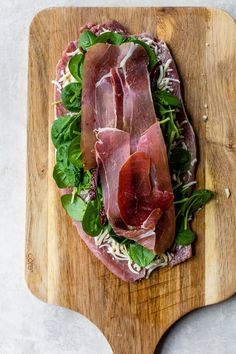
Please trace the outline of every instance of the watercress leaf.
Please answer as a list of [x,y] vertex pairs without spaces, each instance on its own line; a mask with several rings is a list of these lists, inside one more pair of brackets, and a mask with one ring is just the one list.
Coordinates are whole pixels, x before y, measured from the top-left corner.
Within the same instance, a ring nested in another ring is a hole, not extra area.
[[152,262],[156,255],[146,248],[141,245],[137,243],[131,243],[129,249],[129,254],[132,260],[141,267],[144,267],[148,265]]
[[80,35],[79,42],[79,46],[86,50],[95,43],[97,38],[95,34],[88,30],[83,32]]
[[185,230],[185,229],[182,228],[178,230],[177,233],[175,240],[175,241],[178,245],[182,245],[185,246],[189,245],[194,242],[195,238],[195,235],[192,230],[189,229],[189,228]]
[[54,167],[53,173],[53,177],[56,182],[58,187],[60,188],[73,187],[77,185],[80,178],[80,174],[78,170],[74,169],[69,166],[70,167],[65,166],[65,164],[58,161]]
[[81,108],[81,100],[82,88],[81,83],[70,83],[63,88],[61,95],[61,97],[64,107],[68,109],[69,111],[74,112],[79,112]]
[[167,91],[157,90],[153,92],[154,100],[158,102],[160,105],[164,106],[168,106],[172,107],[181,108],[182,106],[182,104],[178,97],[173,95]]
[[83,65],[84,57],[84,56],[81,52],[80,54],[74,55],[70,60],[68,65],[69,69],[69,70],[71,74],[77,81],[81,81],[82,77],[81,72],[81,66]]
[[203,190],[198,190],[193,192],[192,194],[188,199],[188,200],[181,208],[182,215],[186,215],[186,212],[189,217],[191,215],[203,207],[214,195],[215,194],[211,191],[206,189],[201,189]]
[[97,200],[92,201],[88,202],[83,218],[82,223],[83,230],[89,235],[94,237],[95,236],[99,235],[103,228],[103,227],[100,223],[100,214],[99,216],[100,209]]
[[104,43],[108,42],[108,43],[116,45],[120,45],[123,41],[124,43],[124,36],[123,38],[120,34],[112,32],[105,32],[103,33],[97,37],[96,43]]
[[72,164],[78,168],[83,168],[82,153],[80,147],[80,134],[74,138],[68,147],[68,159]]
[[83,217],[86,207],[86,203],[78,196],[74,196],[73,204],[72,202],[72,194],[66,194],[61,197],[61,201],[64,209],[66,210],[67,214],[75,220],[78,221],[82,221]]
[[149,45],[142,41],[134,37],[128,37],[126,40],[126,41],[135,43],[141,45],[146,51],[148,55],[149,59],[149,70],[151,71],[153,68],[157,63],[157,57],[154,51]]
[[53,124],[51,130],[51,136],[53,143],[57,149],[61,144],[62,144],[71,140],[78,134],[80,121],[80,115],[76,115],[72,116],[63,116],[56,119]]
[[184,173],[188,171],[190,167],[191,163],[191,156],[189,151],[185,149],[181,148],[176,148],[172,150],[169,161],[170,167],[174,172],[177,172]]

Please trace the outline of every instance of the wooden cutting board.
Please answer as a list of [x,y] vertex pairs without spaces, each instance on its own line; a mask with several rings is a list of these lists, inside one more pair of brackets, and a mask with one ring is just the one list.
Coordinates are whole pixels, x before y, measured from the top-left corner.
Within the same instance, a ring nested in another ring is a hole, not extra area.
[[[201,8],[54,8],[41,11],[34,19],[30,27],[29,50],[28,115],[28,144],[26,248],[26,278],[28,286],[34,295],[46,302],[70,308],[86,316],[100,328],[110,343],[115,354],[152,354],[163,333],[179,318],[193,309],[222,301],[236,292],[236,122],[236,29],[234,20],[223,11]],[[53,88],[51,82],[55,75],[55,66],[68,42],[78,38],[80,26],[88,21],[102,22],[109,19],[116,19],[128,28],[131,33],[147,32],[157,35],[167,41],[175,58],[183,84],[186,106],[198,138],[199,146],[199,161],[197,177],[199,188],[208,188],[216,192],[216,197],[203,211],[199,212],[194,222],[194,227],[198,236],[195,248],[195,256],[190,260],[171,269],[167,268],[155,272],[150,279],[134,284],[128,284],[118,279],[105,268],[90,252],[79,237],[70,219],[65,213],[60,204],[59,192],[51,176],[54,163],[54,149],[50,140],[50,128],[54,119],[53,108]],[[231,197],[227,199],[224,191],[225,187],[231,190]],[[210,118],[205,123],[202,118],[206,114]]]

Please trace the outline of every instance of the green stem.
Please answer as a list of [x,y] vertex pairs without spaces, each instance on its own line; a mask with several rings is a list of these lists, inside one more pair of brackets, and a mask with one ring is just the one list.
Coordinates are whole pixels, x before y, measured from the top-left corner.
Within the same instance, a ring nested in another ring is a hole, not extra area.
[[178,201],[174,201],[173,204],[175,205],[179,204],[184,203],[189,200],[189,198],[185,198],[183,199]]
[[75,203],[74,202],[74,199],[77,192],[77,187],[73,187],[72,196],[71,200],[71,204]]
[[159,121],[160,125],[165,123],[171,120],[170,119],[169,117],[163,120]]
[[76,92],[70,99],[70,103],[72,103],[77,96]]

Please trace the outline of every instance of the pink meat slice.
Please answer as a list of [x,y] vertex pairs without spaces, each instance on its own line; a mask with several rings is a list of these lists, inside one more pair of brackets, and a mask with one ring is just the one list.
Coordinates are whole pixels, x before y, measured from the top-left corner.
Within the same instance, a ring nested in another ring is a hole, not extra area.
[[[159,122],[156,122],[142,135],[139,141],[138,146],[138,150],[146,153],[150,158],[152,162],[151,179],[152,184],[154,188],[172,193],[172,187],[169,170],[166,148],[162,134]],[[170,247],[173,242],[175,234],[175,212],[173,204],[171,204],[170,208],[165,212],[160,220],[157,224],[156,229],[156,240],[155,249],[158,254],[160,254]]]
[[128,158],[130,154],[130,139],[129,134],[121,130],[114,128],[105,128],[99,130],[97,134],[97,141],[95,145],[96,156],[100,175],[103,193],[103,201],[105,210],[109,220],[113,226],[120,225],[124,224],[120,217],[120,213],[118,203],[118,173],[125,162]]
[[173,250],[174,255],[170,262],[170,266],[174,266],[183,262],[192,257],[192,247],[191,245],[185,246],[176,245],[174,251]]
[[101,43],[91,47],[86,54],[83,70],[82,97],[82,116],[83,118],[81,124],[81,148],[83,155],[85,169],[90,169],[96,167],[96,160],[94,151],[94,147],[96,140],[94,130],[99,128],[108,127],[117,128],[117,116],[115,108],[115,94],[111,76],[111,69],[119,65],[122,60],[127,54],[131,45],[130,43],[127,43],[119,47],[119,46]]
[[122,129],[130,134],[131,144],[131,154],[137,150],[137,145],[140,137],[150,126],[156,122],[156,116],[150,88],[150,78],[148,70],[148,64],[149,60],[146,52],[142,46],[131,43],[130,50],[127,56],[121,62],[121,68],[115,68],[115,75],[116,79],[114,79],[115,86],[118,87],[117,92],[122,86],[123,96],[123,127]]
[[101,248],[98,248],[95,243],[93,238],[88,236],[83,230],[81,223],[82,222],[75,222],[74,220],[74,224],[76,227],[80,236],[88,247],[96,257],[97,258],[115,275],[124,281],[130,282],[134,282],[141,279],[145,277],[145,269],[142,269],[138,274],[132,273],[127,264],[127,261],[123,261],[112,258],[111,254],[107,253],[105,247]]
[[[155,186],[152,188],[150,177],[151,159],[145,152],[136,152],[129,157],[129,158],[122,167],[119,174],[118,203],[122,219],[123,219],[128,226],[142,227],[144,222],[146,226],[151,222],[145,222],[152,212],[152,220],[154,227],[164,212],[169,208],[172,203],[173,198],[173,194],[165,191],[162,191]],[[154,215],[156,219],[154,222]],[[153,226],[149,225],[153,228]]]

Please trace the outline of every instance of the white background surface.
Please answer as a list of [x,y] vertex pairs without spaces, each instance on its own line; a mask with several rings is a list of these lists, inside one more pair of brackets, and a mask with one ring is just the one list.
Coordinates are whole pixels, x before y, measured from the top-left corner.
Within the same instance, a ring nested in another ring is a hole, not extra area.
[[[181,6],[213,6],[227,9],[236,19],[236,0],[226,1],[203,0],[183,1],[126,0],[122,1],[112,0],[108,1],[90,0],[83,2],[72,0],[55,1],[45,0],[0,0],[0,65],[1,69],[0,90],[0,116],[1,120],[0,137],[0,174],[1,178],[0,227],[0,354],[112,354],[111,347],[98,329],[85,318],[79,314],[59,307],[47,305],[34,298],[26,287],[24,279],[24,236],[25,214],[25,175],[26,153],[26,108],[28,28],[33,16],[41,9],[51,6]],[[158,352],[162,354],[236,354],[236,296],[224,303],[196,311],[188,315],[174,326],[166,336]]]

